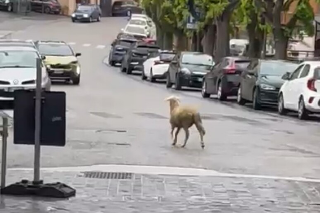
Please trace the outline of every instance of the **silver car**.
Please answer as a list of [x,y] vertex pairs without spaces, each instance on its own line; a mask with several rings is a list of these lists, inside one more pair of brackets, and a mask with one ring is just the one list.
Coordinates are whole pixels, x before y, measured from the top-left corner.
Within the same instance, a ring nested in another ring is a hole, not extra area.
[[[35,90],[36,86],[36,76],[37,72],[36,63],[36,58],[40,58],[38,51],[32,47],[20,46],[0,46],[0,101],[13,100],[13,91],[18,90]],[[41,62],[42,70],[42,86],[43,90],[49,91],[51,87],[51,82],[48,76],[45,65]]]

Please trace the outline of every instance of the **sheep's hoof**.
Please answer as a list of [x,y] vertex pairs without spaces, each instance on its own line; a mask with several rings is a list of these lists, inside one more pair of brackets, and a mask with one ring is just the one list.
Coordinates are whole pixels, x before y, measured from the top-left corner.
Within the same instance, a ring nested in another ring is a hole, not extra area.
[[176,144],[177,143],[172,143],[172,146],[175,146]]
[[205,145],[203,144],[201,144],[202,149],[206,148],[205,147]]
[[184,144],[180,147],[184,148],[186,145],[187,144]]

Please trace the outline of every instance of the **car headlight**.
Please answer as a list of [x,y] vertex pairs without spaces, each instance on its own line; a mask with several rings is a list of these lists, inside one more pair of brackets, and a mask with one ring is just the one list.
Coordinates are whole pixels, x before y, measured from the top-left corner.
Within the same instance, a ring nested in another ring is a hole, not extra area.
[[75,14],[70,15],[73,17],[75,17]]
[[77,66],[76,70],[77,74],[80,74],[80,66]]
[[191,74],[190,70],[186,68],[182,68],[181,71],[183,74],[187,75]]
[[261,84],[260,87],[261,89],[266,90],[275,90],[277,89],[273,86],[265,84]]
[[85,14],[82,16],[87,18],[88,16],[88,14]]

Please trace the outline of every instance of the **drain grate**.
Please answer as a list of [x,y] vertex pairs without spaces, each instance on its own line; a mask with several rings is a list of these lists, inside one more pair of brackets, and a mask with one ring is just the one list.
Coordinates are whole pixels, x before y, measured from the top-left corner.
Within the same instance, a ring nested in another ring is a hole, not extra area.
[[135,114],[146,117],[156,119],[167,119],[167,117],[157,114],[153,113],[138,112],[136,113]]
[[97,172],[91,171],[89,172],[83,172],[85,178],[89,178],[104,179],[132,179],[133,175],[132,173],[126,173],[108,172]]

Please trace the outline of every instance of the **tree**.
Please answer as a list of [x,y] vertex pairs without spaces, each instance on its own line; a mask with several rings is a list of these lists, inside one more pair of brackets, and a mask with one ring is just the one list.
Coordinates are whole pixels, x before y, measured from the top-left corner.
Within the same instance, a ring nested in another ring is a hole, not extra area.
[[[275,48],[276,52],[275,57],[277,59],[286,59],[288,43],[289,39],[297,33],[297,26],[302,25],[304,28],[305,33],[311,36],[314,34],[314,27],[313,23],[314,19],[314,13],[309,0],[275,0],[277,1],[269,0],[255,0],[256,5],[261,9],[261,13],[265,19],[272,27],[273,34],[275,42]],[[291,18],[285,23],[284,23],[282,19],[284,13],[285,15],[294,4],[296,4],[295,9]]]

